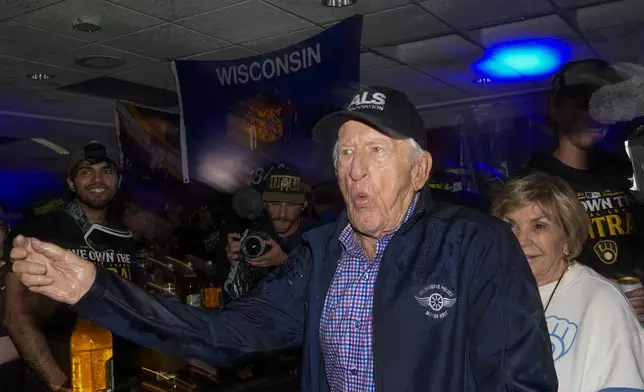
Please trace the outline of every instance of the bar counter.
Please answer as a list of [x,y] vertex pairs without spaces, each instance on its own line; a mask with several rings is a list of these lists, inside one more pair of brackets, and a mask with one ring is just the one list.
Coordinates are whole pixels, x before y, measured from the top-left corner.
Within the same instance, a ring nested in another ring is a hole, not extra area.
[[194,360],[186,361],[147,349],[141,348],[136,360],[139,364],[134,376],[131,371],[127,376],[117,370],[115,375],[116,381],[114,392],[171,392],[273,392],[294,392],[299,391],[300,381],[300,374],[299,370],[301,358],[299,350],[269,355],[260,356],[252,360],[225,367],[216,368],[207,364]]

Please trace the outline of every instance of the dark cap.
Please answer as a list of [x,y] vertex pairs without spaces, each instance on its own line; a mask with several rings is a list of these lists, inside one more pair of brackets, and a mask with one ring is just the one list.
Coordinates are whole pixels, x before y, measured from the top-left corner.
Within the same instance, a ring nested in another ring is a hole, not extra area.
[[554,77],[550,94],[550,101],[552,105],[557,101],[568,98],[577,100],[582,109],[588,110],[588,104],[593,93],[602,87],[623,81],[625,79],[607,62],[600,59],[584,59],[586,60],[572,61],[567,63],[562,66]]
[[308,186],[297,173],[286,169],[279,169],[272,172],[266,181],[263,193],[263,200],[266,202],[285,202],[301,204],[305,202]]
[[110,148],[97,141],[91,141],[81,149],[72,153],[70,163],[70,174],[72,174],[80,162],[87,161],[99,163],[103,162],[107,162],[112,165],[117,169],[119,169],[119,158]]
[[416,141],[422,149],[426,149],[426,139],[424,123],[417,109],[403,92],[394,89],[383,87],[365,87],[353,98],[345,110],[330,114],[321,119],[315,126],[312,132],[313,139],[321,143],[331,145],[337,141],[338,131],[343,124],[352,119],[368,125],[396,139],[405,139],[410,138]]

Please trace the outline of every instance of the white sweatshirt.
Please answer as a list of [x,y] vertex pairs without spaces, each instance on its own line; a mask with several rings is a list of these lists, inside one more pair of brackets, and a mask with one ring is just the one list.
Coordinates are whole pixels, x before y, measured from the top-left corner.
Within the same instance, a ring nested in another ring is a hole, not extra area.
[[[588,267],[576,263],[564,276],[556,291],[546,312],[546,319],[551,339],[560,392],[635,391],[644,391],[644,330],[638,322],[630,304],[616,284],[598,274]],[[556,281],[539,288],[542,301],[545,306],[555,287]]]

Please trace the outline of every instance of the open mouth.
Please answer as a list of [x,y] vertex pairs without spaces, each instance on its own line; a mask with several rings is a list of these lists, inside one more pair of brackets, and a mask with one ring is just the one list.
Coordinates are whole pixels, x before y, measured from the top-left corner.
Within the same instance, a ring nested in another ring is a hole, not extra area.
[[359,192],[354,195],[353,200],[354,204],[357,206],[362,206],[366,205],[369,201],[369,197],[367,193],[363,192]]

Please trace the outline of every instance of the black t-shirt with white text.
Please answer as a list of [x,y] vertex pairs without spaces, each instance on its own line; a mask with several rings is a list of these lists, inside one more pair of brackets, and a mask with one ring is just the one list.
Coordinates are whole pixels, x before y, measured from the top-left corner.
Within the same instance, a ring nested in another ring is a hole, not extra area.
[[[124,248],[117,251],[99,252],[93,250],[85,243],[83,231],[65,209],[60,209],[40,215],[33,216],[21,223],[13,233],[30,237],[34,237],[44,241],[53,243],[63,248],[68,249],[83,258],[93,262],[98,266],[115,273],[128,280],[133,280],[133,276],[137,279],[141,274],[140,270],[135,263],[135,243],[131,240]],[[76,315],[67,306],[60,304],[55,310],[51,322],[45,326],[44,331],[51,350],[59,366],[69,375],[71,364],[69,341],[76,322]],[[134,346],[130,343],[113,335],[114,346],[115,370],[125,367],[125,359],[120,359],[130,357]],[[124,229],[116,225],[108,225],[115,228]]]
[[596,163],[588,170],[576,169],[566,165],[555,158],[552,154],[535,157],[527,166],[528,171],[540,171],[560,177],[568,182],[576,193],[579,200],[583,205],[591,221],[588,238],[578,261],[594,269],[601,274],[612,279],[622,275],[632,276],[640,274],[644,266],[642,238],[636,227],[636,218],[641,208],[629,190],[631,185],[626,177],[628,174],[621,172],[619,164],[606,160]]

